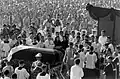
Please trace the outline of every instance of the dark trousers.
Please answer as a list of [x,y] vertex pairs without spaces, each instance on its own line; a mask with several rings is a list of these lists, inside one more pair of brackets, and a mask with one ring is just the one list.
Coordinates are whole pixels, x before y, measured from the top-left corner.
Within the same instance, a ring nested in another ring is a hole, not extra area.
[[84,73],[84,78],[82,79],[96,79],[96,73],[99,72],[95,69],[89,69],[85,68],[83,69]]

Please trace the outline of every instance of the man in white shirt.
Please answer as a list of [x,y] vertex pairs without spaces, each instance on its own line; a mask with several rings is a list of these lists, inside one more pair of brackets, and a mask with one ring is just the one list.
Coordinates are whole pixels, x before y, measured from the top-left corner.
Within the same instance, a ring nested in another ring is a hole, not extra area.
[[103,30],[101,31],[101,35],[98,40],[98,41],[102,46],[106,43],[107,39],[107,37],[105,35],[105,30]]
[[4,52],[3,56],[6,57],[7,57],[8,54],[10,50],[10,43],[9,38],[6,34],[4,41],[1,42],[2,48],[1,47],[3,54]]
[[80,62],[80,59],[76,59],[75,62],[75,66],[74,64],[71,68],[70,75],[70,79],[82,79],[82,78],[84,75],[83,69],[79,66]]
[[54,43],[51,37],[51,35],[48,35],[48,39],[44,42],[45,48],[53,49],[54,47]]
[[74,44],[75,40],[76,37],[75,36],[75,31],[72,31],[70,36],[69,37],[69,42],[73,42]]
[[55,32],[60,32],[61,31],[63,27],[63,23],[61,19],[60,20],[60,16],[61,15],[57,14],[55,22],[55,26],[56,26],[55,28]]
[[30,46],[32,45],[32,41],[31,36],[33,35],[30,35],[30,36],[26,38],[26,44]]
[[90,50],[90,51],[86,53],[86,57],[85,55],[86,59],[86,68],[91,69],[95,69],[95,64],[97,61],[97,57],[95,53],[93,51],[94,49],[91,45]]
[[24,61],[20,61],[19,63],[19,67],[15,68],[15,72],[17,75],[17,79],[29,79],[29,77],[30,75],[24,67]]

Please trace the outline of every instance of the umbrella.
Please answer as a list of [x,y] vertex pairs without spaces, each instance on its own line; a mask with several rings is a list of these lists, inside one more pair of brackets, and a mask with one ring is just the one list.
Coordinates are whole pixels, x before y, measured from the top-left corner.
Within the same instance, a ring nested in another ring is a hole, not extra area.
[[21,45],[19,46],[18,46],[12,49],[11,50],[7,58],[8,62],[9,61],[16,59],[20,60],[31,61],[31,62],[36,61],[35,55],[39,53],[43,54],[42,55],[42,60],[40,60],[44,63],[46,63],[46,62],[50,64],[54,64],[60,62],[62,62],[62,57],[63,59],[62,55],[63,56],[61,52],[57,50],[54,49],[40,48],[29,46],[25,46]]

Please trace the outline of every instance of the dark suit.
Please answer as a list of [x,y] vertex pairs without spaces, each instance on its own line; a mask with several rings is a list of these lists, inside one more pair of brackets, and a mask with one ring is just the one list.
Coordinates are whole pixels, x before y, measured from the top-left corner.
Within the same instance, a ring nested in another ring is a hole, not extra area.
[[115,78],[115,74],[113,70],[114,69],[114,65],[111,63],[110,63],[105,67],[105,71],[104,69],[106,75],[106,79],[114,79]]

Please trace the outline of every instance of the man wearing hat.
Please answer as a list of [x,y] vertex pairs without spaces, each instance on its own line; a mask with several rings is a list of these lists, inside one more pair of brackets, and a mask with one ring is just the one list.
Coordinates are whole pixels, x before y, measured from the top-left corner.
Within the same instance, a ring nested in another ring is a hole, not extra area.
[[41,57],[42,59],[42,55],[43,54],[39,53],[35,56],[37,60],[34,62],[33,61],[32,68],[32,72],[38,65],[39,64],[41,63],[41,67],[42,66]]

